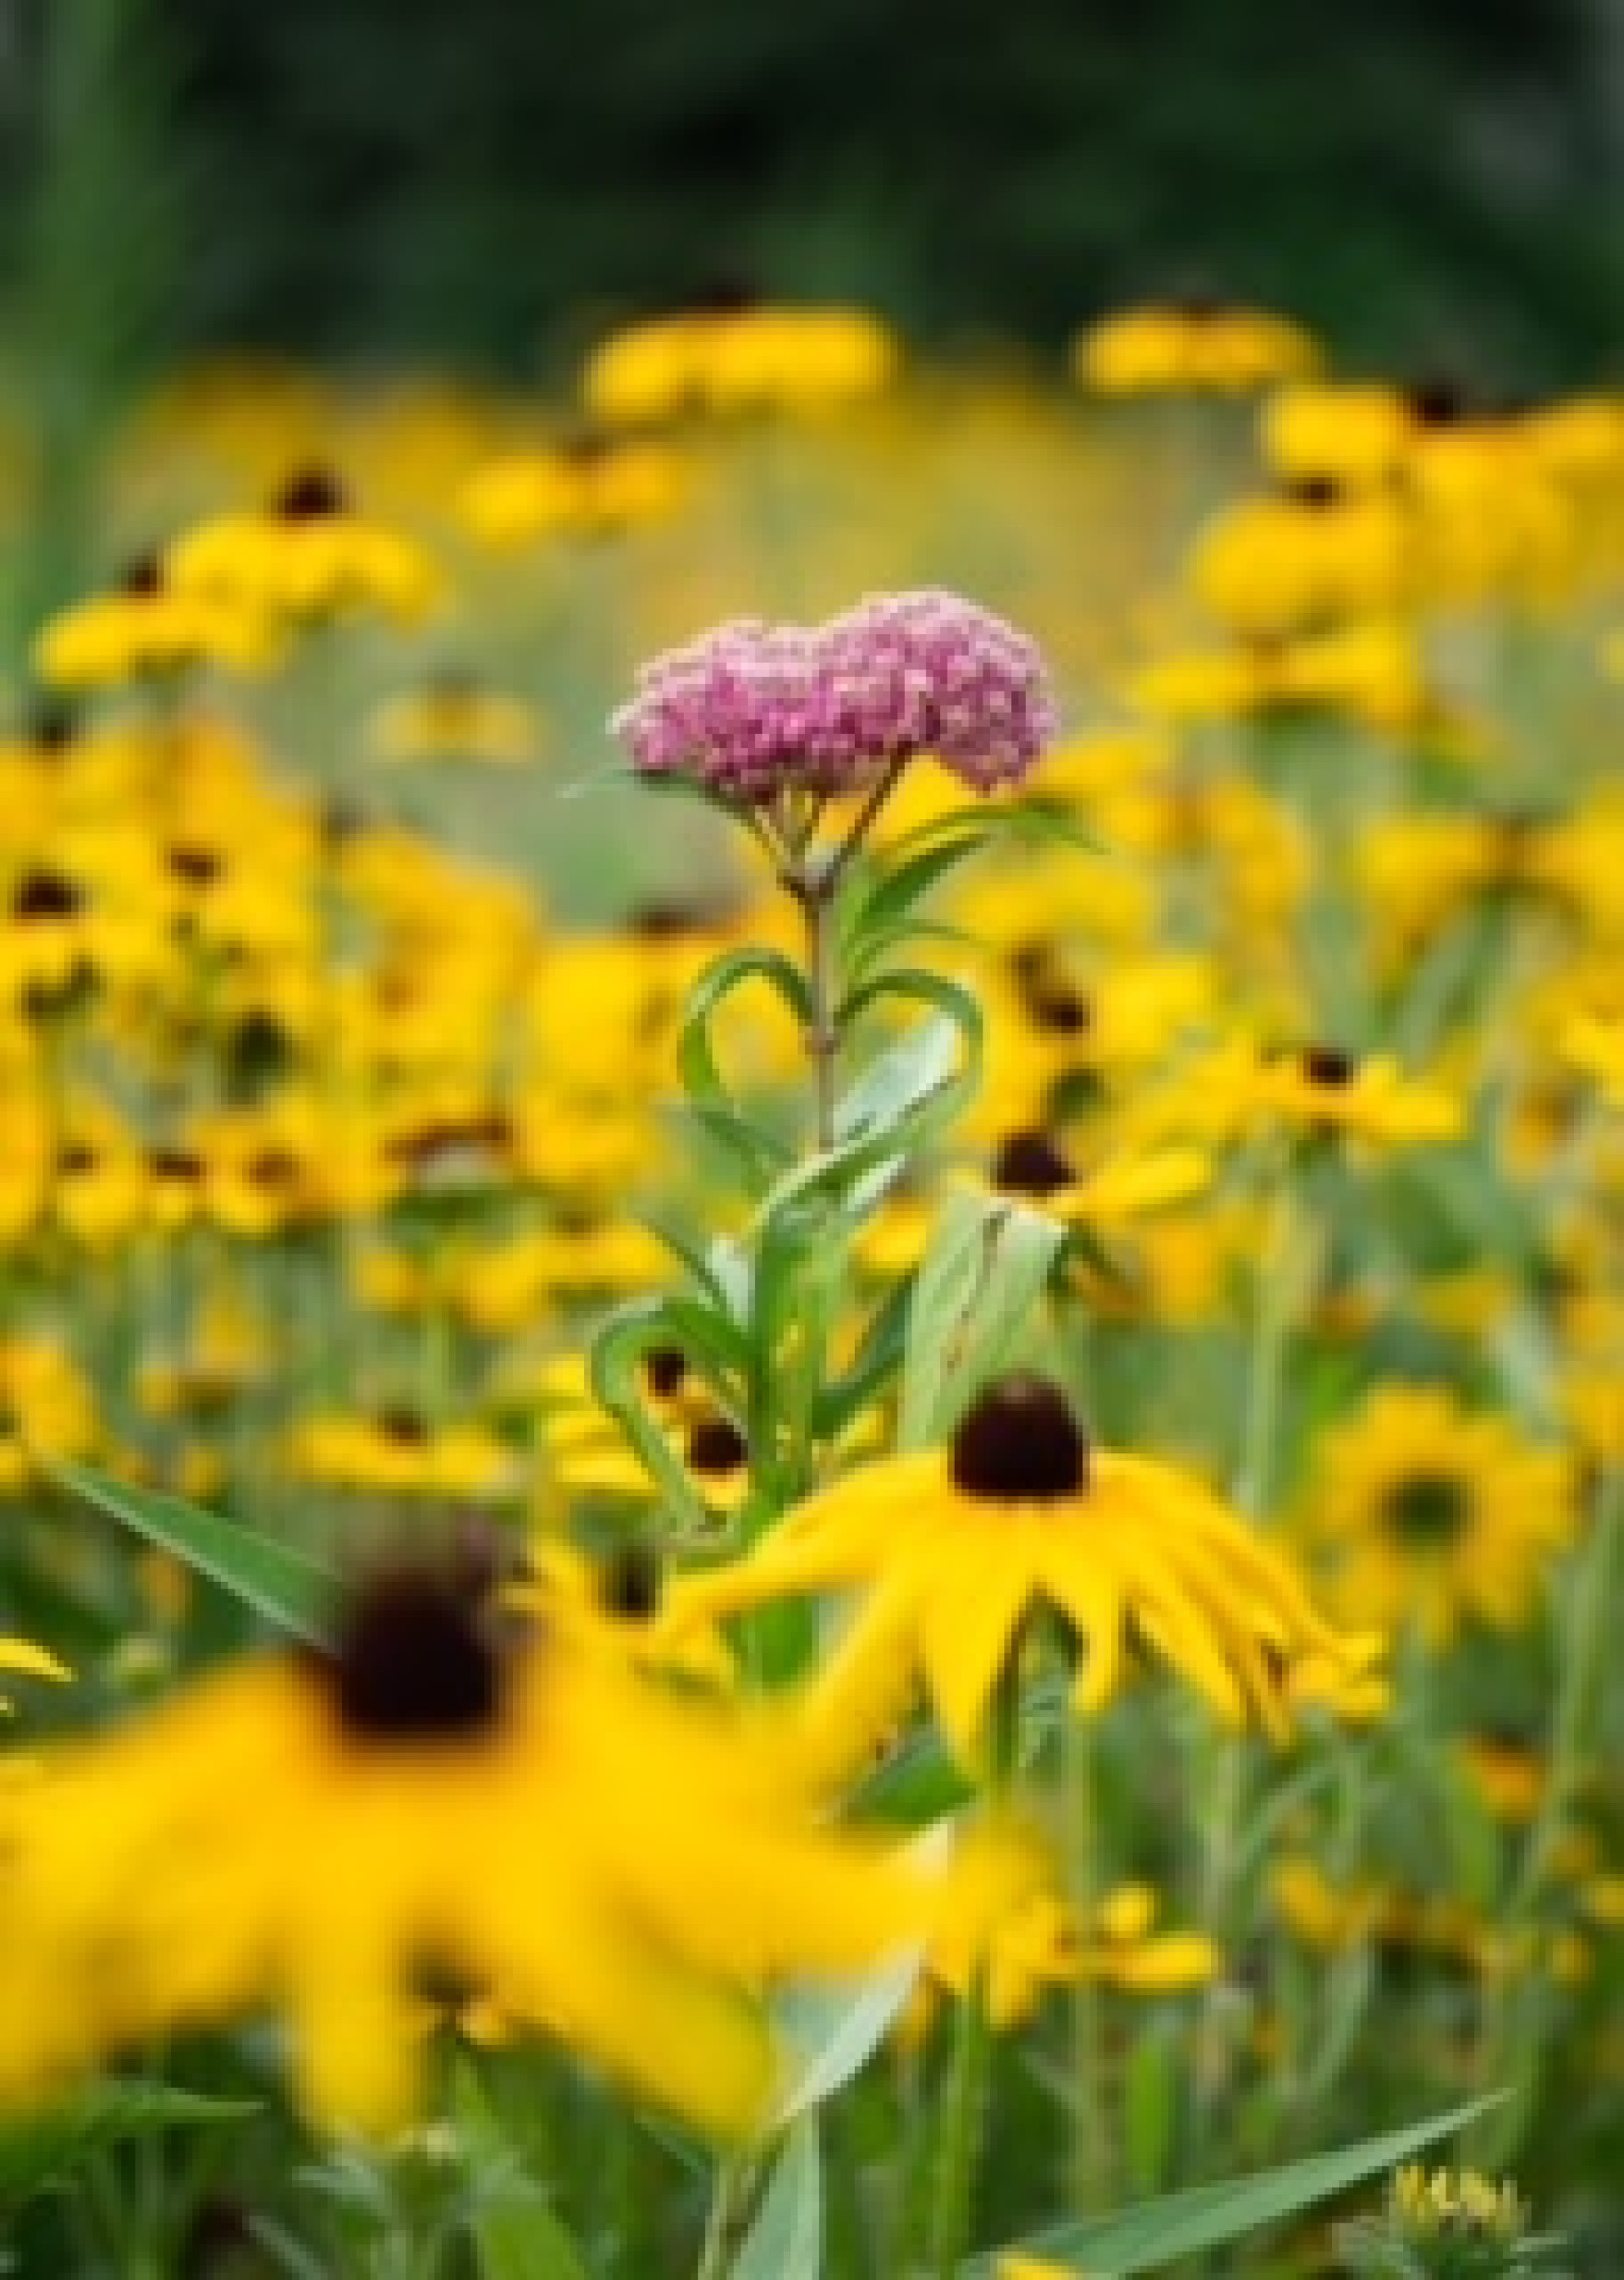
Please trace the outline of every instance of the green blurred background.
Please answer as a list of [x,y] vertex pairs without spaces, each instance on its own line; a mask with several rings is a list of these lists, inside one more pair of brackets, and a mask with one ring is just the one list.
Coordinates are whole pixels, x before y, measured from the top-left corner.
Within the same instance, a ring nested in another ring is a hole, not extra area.
[[71,354],[84,388],[101,366],[245,345],[353,361],[450,365],[526,376],[555,373],[604,320],[737,281],[771,295],[834,295],[871,301],[935,344],[1012,335],[1052,348],[1079,318],[1124,298],[1195,290],[1284,304],[1323,327],[1347,361],[1462,372],[1513,388],[1592,377],[1618,362],[1624,280],[1624,0],[1369,0],[1336,9],[1287,8],[1275,0],[829,0],[780,10],[758,0],[12,0],[0,12],[1,241],[7,331]]

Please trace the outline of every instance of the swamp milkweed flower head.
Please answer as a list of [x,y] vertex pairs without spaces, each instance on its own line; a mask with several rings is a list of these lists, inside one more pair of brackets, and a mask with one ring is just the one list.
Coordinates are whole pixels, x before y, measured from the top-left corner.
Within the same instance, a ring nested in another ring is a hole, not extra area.
[[800,1708],[812,1754],[825,1769],[857,1762],[874,1735],[820,1730],[861,1723],[881,1700],[893,1711],[897,1692],[868,1670],[871,1663],[921,1669],[943,1729],[963,1758],[975,1757],[992,1699],[1038,1604],[1056,1609],[1076,1647],[1075,1708],[1091,1715],[1112,1698],[1126,1675],[1129,1631],[1189,1679],[1226,1721],[1239,1727],[1254,1718],[1278,1738],[1289,1733],[1294,1698],[1335,1699],[1338,1673],[1351,1685],[1369,1659],[1367,1643],[1342,1639],[1315,1611],[1293,1566],[1196,1479],[1164,1464],[1092,1446],[1059,1388],[1039,1377],[1015,1375],[988,1388],[968,1410],[947,1449],[893,1456],[857,1471],[791,1513],[746,1560],[689,1581],[673,1598],[673,1623],[750,1608],[782,1597],[871,1584],[874,1591]]
[[423,2064],[413,1974],[443,1971],[491,1997],[514,2024],[543,2026],[639,2092],[721,2136],[748,2131],[767,2112],[781,2067],[758,1999],[774,1979],[862,1969],[952,1931],[958,1910],[1004,1905],[998,1845],[956,1848],[949,1860],[814,1824],[781,1781],[781,1752],[766,1725],[648,1683],[575,1623],[531,1625],[504,1639],[463,1583],[424,1567],[379,1575],[350,1598],[330,1650],[262,1655],[194,1683],[121,1731],[41,1749],[27,1782],[0,1791],[0,1899],[7,1926],[0,1976],[8,2030],[0,2060],[0,2096],[31,2098],[139,2037],[281,2005],[294,2018],[304,2102],[325,2123],[388,2132],[411,2114]]
[[820,626],[732,620],[642,666],[635,695],[610,723],[645,775],[688,774],[725,797],[761,805],[787,790],[827,797],[846,792],[927,752],[981,792],[1025,777],[1055,733],[1058,720],[1037,645],[1007,621],[954,592],[926,589],[872,597]]

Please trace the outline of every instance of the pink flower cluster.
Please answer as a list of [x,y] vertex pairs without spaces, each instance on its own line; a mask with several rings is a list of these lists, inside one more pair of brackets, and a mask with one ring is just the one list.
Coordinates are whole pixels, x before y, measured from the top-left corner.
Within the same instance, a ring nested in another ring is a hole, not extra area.
[[1043,662],[1035,644],[1005,620],[949,590],[922,589],[870,597],[821,626],[774,625],[750,619],[728,622],[642,666],[633,697],[610,722],[643,773],[691,774],[728,797],[760,805],[788,787],[835,795],[859,788],[888,766],[927,752],[981,791],[1023,778],[1055,733],[1056,716]]

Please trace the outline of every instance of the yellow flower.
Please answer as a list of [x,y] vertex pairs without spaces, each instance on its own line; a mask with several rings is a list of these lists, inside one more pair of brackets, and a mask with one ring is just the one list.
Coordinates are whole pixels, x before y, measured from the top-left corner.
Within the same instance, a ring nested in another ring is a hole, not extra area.
[[898,362],[897,341],[878,319],[855,309],[837,307],[793,309],[743,305],[659,318],[632,325],[605,340],[589,359],[581,385],[588,413],[612,427],[636,426],[693,411],[723,414],[766,409],[811,411],[838,407],[874,394],[890,381]]
[[0,1494],[15,1494],[35,1481],[40,1460],[81,1459],[93,1450],[99,1431],[94,1392],[65,1348],[52,1337],[23,1336],[0,1341]]
[[1244,1042],[1221,1047],[1189,1066],[1182,1076],[1179,1113],[1194,1136],[1212,1137],[1279,1126],[1326,1137],[1335,1136],[1390,1146],[1443,1142],[1457,1136],[1464,1121],[1459,1103],[1451,1093],[1408,1078],[1394,1059],[1382,1055],[1360,1060],[1335,1045],[1319,1044],[1284,1051]]
[[167,558],[168,575],[179,592],[219,597],[271,617],[303,620],[358,605],[371,605],[404,620],[421,617],[440,593],[440,575],[427,554],[411,539],[359,517],[352,509],[343,482],[327,468],[311,465],[289,478],[267,509],[254,514],[228,516],[204,523],[176,542]]
[[117,592],[73,605],[48,621],[35,643],[35,664],[41,679],[52,687],[78,690],[107,687],[148,675],[163,675],[198,665],[220,664],[239,671],[263,669],[273,660],[273,646],[265,620],[244,598],[204,595],[169,585],[159,555],[143,556],[132,566]]
[[1411,528],[1405,509],[1389,494],[1348,492],[1320,478],[1281,493],[1241,501],[1220,512],[1198,536],[1189,562],[1191,589],[1219,623],[1253,639],[1281,638],[1331,620],[1381,617],[1405,601],[1411,575]]
[[506,764],[528,760],[536,752],[536,728],[530,711],[520,700],[482,687],[472,674],[450,669],[436,675],[419,689],[389,699],[372,714],[366,731],[369,750],[381,760],[400,762],[450,759]]
[[1066,1224],[1106,1230],[1135,1223],[1143,1216],[1187,1201],[1205,1189],[1212,1174],[1208,1159],[1190,1147],[1124,1149],[1084,1172],[1074,1166],[1062,1143],[1042,1128],[1023,1128],[1006,1134],[989,1168],[989,1182],[998,1192],[1032,1199],[1045,1214]]
[[1130,396],[1167,391],[1249,392],[1275,381],[1312,370],[1319,355],[1310,335],[1289,320],[1264,312],[1171,303],[1129,309],[1108,316],[1076,335],[1072,347],[1073,369],[1080,381],[1103,396]]
[[645,441],[614,441],[589,431],[558,448],[511,454],[478,471],[466,485],[459,502],[462,519],[474,537],[489,549],[514,548],[547,535],[597,536],[666,520],[681,505],[689,475],[682,458],[665,445]]
[[451,1503],[470,1499],[482,1504],[512,1501],[522,1493],[524,1476],[514,1457],[503,1444],[472,1424],[436,1425],[415,1407],[398,1402],[372,1413],[318,1412],[296,1424],[289,1440],[288,1460],[296,1475],[324,1485],[349,1490]]
[[1448,1646],[1463,1618],[1510,1629],[1526,1621],[1550,1560],[1572,1540],[1577,1526],[1577,1485],[1570,1455],[1527,1443],[1509,1419],[1492,1412],[1467,1410],[1447,1390],[1425,1386],[1381,1386],[1326,1434],[1318,1449],[1302,1502],[1300,1530],[1324,1570],[1327,1594],[1344,1620],[1392,1632],[1412,1621],[1432,1648]]
[[1402,392],[1382,383],[1310,379],[1288,384],[1271,396],[1263,409],[1259,434],[1264,459],[1273,473],[1291,481],[1322,477],[1350,485],[1375,483],[1391,475],[1399,464],[1410,434],[1411,420]]
[[795,1804],[774,1799],[777,1748],[715,1703],[679,1703],[571,1628],[538,1628],[504,1650],[461,1589],[426,1571],[377,1577],[344,1614],[334,1652],[250,1660],[196,1683],[121,1732],[42,1752],[29,1781],[0,1792],[1,2000],[6,2018],[0,2087],[12,2100],[41,2093],[131,2039],[280,2006],[294,2016],[303,2100],[322,2122],[387,2132],[410,2116],[422,2073],[412,1975],[437,1968],[491,1994],[509,2019],[557,2034],[641,2093],[718,2134],[743,2133],[764,2115],[776,2087],[775,2052],[753,1997],[775,1977],[866,1968],[950,1929],[966,1892],[959,1865],[811,1824]]
[[788,1515],[746,1560],[688,1582],[674,1615],[681,1621],[750,1607],[786,1595],[869,1584],[876,1587],[820,1683],[843,1718],[855,1698],[871,1706],[876,1693],[851,1676],[871,1659],[921,1668],[943,1727],[960,1756],[974,1760],[991,1698],[1038,1604],[1054,1607],[1078,1646],[1074,1704],[1086,1716],[1109,1702],[1124,1677],[1128,1628],[1192,1682],[1228,1722],[1257,1718],[1277,1737],[1289,1730],[1289,1679],[1294,1666],[1311,1656],[1351,1668],[1359,1656],[1316,1614],[1292,1565],[1194,1478],[1153,1461],[1090,1447],[1059,1390],[1041,1380],[1017,1376],[982,1393],[964,1419],[949,1450],[893,1457],[857,1471]]

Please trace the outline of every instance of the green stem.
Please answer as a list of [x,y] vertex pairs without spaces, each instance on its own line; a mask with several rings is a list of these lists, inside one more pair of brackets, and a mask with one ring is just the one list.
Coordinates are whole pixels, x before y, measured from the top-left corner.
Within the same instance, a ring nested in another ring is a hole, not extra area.
[[[1624,1521],[1624,1470],[1613,1467],[1604,1479],[1594,1528],[1569,1599],[1547,1778],[1539,1810],[1505,1916],[1510,1949],[1515,1953],[1522,1934],[1535,1931],[1551,1875],[1587,1775],[1589,1735],[1612,1631],[1613,1600]],[[1513,1974],[1507,1971],[1495,1985],[1482,2037],[1482,2080],[1488,2088],[1503,2088],[1515,2065],[1518,2095],[1488,2119],[1482,2132],[1487,2162],[1502,2168],[1514,2157],[1529,2120],[1536,2095],[1549,2023],[1526,2017]]]
[[[953,2280],[969,2242],[974,2199],[990,2105],[992,2038],[987,2001],[987,1965],[981,1959],[957,2014],[948,2082],[945,2085],[934,2172],[934,2200],[930,2234],[930,2262],[939,2280]],[[989,1795],[994,1805],[1008,1794],[1019,1766],[1020,1720],[1020,1639],[1013,1640],[989,1707],[990,1757]]]
[[758,2164],[750,2155],[725,2156],[717,2169],[696,2280],[720,2280],[731,2261],[746,2223],[754,2195]]
[[807,1051],[813,1063],[817,1151],[827,1155],[834,1147],[836,1067],[840,1039],[836,1020],[831,918],[832,900],[825,875],[803,880],[799,893],[804,917],[810,1012],[806,1032]]
[[[1070,1990],[1071,2185],[1073,2207],[1084,2215],[1104,2206],[1109,2189],[1109,2147],[1102,2094],[1101,2039],[1097,1990],[1087,1969],[1080,1970]],[[1099,1852],[1092,1733],[1082,1719],[1072,1714],[1065,1726],[1065,1827],[1067,1897],[1086,1947],[1097,1897]]]

